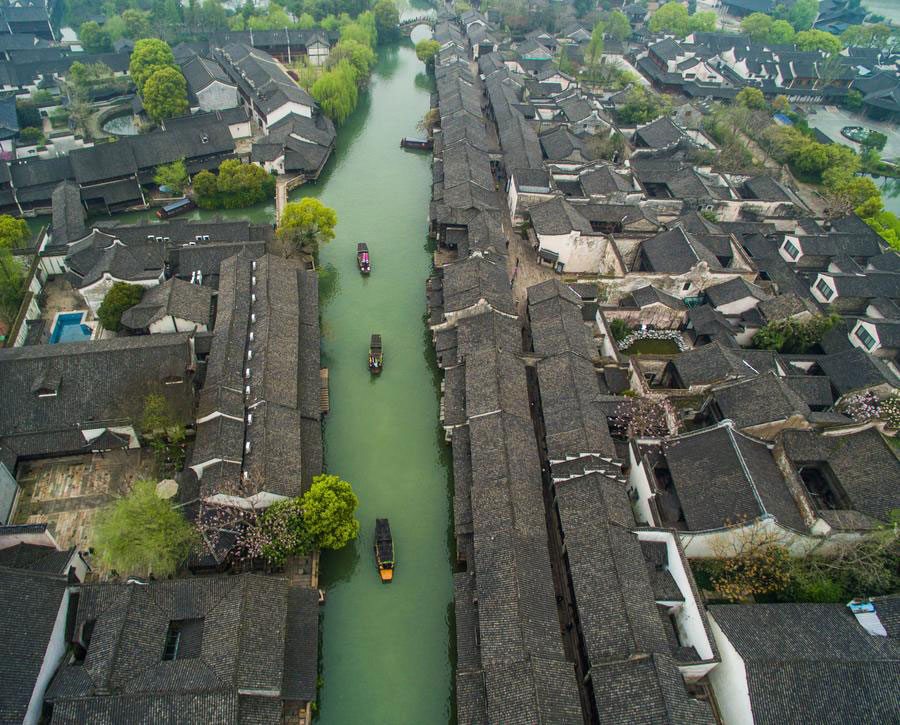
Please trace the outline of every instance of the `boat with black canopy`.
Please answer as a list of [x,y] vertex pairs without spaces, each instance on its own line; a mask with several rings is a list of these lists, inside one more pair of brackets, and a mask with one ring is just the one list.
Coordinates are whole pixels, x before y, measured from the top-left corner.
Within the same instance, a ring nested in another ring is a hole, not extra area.
[[380,374],[384,364],[382,343],[380,334],[373,334],[371,337],[369,352],[369,365],[370,371],[374,374]]
[[370,264],[369,251],[366,243],[358,243],[357,248],[357,262],[361,273],[365,275],[370,274]]
[[383,582],[391,582],[393,578],[394,563],[394,546],[388,518],[376,518],[374,545],[375,559],[379,570],[380,576]]

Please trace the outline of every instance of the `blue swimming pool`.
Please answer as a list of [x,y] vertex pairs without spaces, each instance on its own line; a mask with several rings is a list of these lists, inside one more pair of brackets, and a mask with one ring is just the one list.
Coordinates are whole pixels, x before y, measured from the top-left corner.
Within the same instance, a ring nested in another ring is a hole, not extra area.
[[54,325],[49,342],[50,344],[85,341],[90,339],[93,331],[91,327],[83,323],[85,312],[68,312],[58,314],[55,320]]

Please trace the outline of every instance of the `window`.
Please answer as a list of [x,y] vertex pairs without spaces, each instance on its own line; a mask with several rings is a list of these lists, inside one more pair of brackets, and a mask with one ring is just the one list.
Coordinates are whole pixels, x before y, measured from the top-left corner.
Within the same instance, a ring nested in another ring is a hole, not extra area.
[[690,282],[685,282],[682,287],[682,291],[688,291],[691,287],[692,283]]
[[826,301],[831,299],[834,295],[834,291],[828,284],[824,278],[819,280],[818,281],[815,287],[825,299]]
[[195,619],[170,620],[167,631],[164,649],[162,656],[162,661],[175,661],[179,659],[191,659],[199,657],[202,649],[203,627],[203,618]]
[[859,323],[854,333],[858,340],[864,345],[867,350],[871,350],[876,343],[875,339],[863,325]]
[[791,258],[796,260],[800,253],[800,251],[790,240],[786,240],[784,244],[784,248],[787,253]]

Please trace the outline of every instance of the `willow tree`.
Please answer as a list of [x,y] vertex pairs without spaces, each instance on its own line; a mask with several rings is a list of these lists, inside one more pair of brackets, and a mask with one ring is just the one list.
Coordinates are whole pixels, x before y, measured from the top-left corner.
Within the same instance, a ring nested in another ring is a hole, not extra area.
[[196,540],[195,531],[180,512],[172,507],[171,503],[157,495],[155,482],[147,480],[135,481],[130,493],[101,510],[94,519],[92,534],[92,546],[101,564],[105,567],[123,574],[153,575],[163,577],[172,575],[189,554]]
[[313,85],[310,92],[327,116],[340,125],[345,121],[356,107],[358,96],[358,77],[356,68],[347,60],[342,60],[330,70],[322,74]]

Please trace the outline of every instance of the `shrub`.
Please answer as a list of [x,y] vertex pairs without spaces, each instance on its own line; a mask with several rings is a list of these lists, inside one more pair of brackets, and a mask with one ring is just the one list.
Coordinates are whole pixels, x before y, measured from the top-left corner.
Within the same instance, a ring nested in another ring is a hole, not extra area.
[[629,335],[630,329],[627,323],[623,320],[619,318],[613,318],[610,323],[610,328],[613,336],[616,341],[620,341]]
[[124,312],[138,303],[141,299],[145,289],[139,285],[120,282],[116,282],[106,294],[98,310],[98,318],[105,329],[116,332],[121,330],[121,317]]

